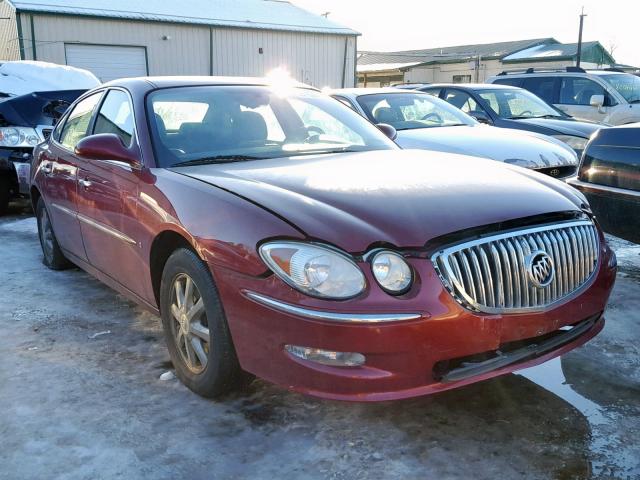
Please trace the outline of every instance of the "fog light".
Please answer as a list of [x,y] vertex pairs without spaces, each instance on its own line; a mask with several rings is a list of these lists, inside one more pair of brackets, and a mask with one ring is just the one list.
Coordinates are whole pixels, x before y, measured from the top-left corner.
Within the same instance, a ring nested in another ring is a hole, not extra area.
[[334,366],[346,366],[350,367],[363,365],[365,362],[365,357],[362,353],[348,352],[338,352],[306,347],[291,345],[285,345],[285,350],[294,356],[306,360],[311,361],[325,365]]

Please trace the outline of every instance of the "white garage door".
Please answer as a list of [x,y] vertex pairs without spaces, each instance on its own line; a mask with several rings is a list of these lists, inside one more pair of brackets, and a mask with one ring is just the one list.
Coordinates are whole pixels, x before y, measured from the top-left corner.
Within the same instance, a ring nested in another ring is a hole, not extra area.
[[87,45],[66,44],[65,48],[67,65],[89,70],[93,73],[103,82],[125,77],[147,76],[146,50],[142,47]]

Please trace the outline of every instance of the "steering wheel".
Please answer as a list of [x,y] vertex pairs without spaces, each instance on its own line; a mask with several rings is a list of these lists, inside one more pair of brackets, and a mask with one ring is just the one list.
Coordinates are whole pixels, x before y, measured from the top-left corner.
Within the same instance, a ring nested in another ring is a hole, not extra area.
[[306,128],[307,132],[307,136],[304,141],[304,143],[317,143],[319,140],[321,135],[325,133],[322,129],[316,126],[310,126]]
[[524,111],[522,112],[517,116],[527,116],[528,113],[529,116],[533,116],[533,115],[532,111],[526,110],[528,111]]
[[420,119],[424,121],[428,121],[432,118],[435,123],[437,123],[442,124],[443,122],[442,117],[438,114],[434,112],[432,112],[425,115]]

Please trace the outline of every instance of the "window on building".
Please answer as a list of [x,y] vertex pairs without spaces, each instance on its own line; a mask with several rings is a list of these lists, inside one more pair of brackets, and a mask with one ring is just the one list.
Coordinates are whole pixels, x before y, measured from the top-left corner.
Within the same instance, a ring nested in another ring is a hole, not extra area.
[[452,81],[456,84],[461,83],[470,83],[471,81],[471,75],[453,75]]

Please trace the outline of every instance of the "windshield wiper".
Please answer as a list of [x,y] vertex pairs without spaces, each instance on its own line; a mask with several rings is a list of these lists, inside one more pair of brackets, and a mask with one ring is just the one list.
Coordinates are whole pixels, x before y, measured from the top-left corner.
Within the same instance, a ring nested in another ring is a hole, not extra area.
[[562,116],[560,115],[546,114],[547,115],[531,116],[517,116],[507,117],[507,119],[512,119],[516,120],[517,119],[526,119],[555,118],[562,118]]
[[172,167],[185,166],[193,166],[210,164],[223,163],[228,163],[241,161],[260,160],[264,159],[265,157],[252,156],[242,155],[219,155],[217,156],[207,157],[185,161],[177,163],[172,165]]

